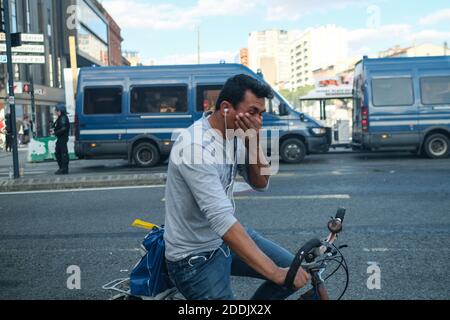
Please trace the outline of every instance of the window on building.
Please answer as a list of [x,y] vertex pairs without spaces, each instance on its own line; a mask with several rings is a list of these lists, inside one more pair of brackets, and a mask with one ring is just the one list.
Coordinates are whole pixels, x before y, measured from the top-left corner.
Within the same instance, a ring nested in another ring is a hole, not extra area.
[[16,0],[10,0],[10,4],[11,24],[10,29],[11,27],[11,32],[14,33],[18,32],[17,23],[17,4]]
[[136,87],[131,90],[131,113],[139,114],[156,113],[164,113],[187,112],[187,86],[184,85],[180,86],[149,87]]
[[48,69],[49,81],[49,85],[50,87],[54,87],[54,83],[53,66],[53,58],[52,54],[49,54],[48,57]]
[[210,86],[197,86],[197,97],[196,110],[199,112],[204,112],[214,110],[221,91],[224,85],[217,85],[213,86],[209,85]]
[[450,104],[450,76],[437,76],[435,77],[427,77],[421,78],[420,82],[421,86],[421,90],[422,104],[428,105],[433,104]]
[[31,23],[30,4],[30,0],[25,0],[25,11],[26,27],[26,31],[29,33],[31,33]]
[[412,105],[414,100],[413,93],[412,78],[394,78],[372,79],[372,92],[373,96],[372,98],[374,106],[403,106]]
[[58,70],[57,69],[58,77],[58,87],[61,88],[63,87],[62,74],[62,70],[61,57],[59,57],[57,58]]
[[94,88],[84,88],[84,114],[90,115],[113,114],[118,114],[122,113],[122,87],[98,87]]
[[13,66],[14,72],[14,80],[16,81],[20,81],[20,68],[18,64],[14,64]]

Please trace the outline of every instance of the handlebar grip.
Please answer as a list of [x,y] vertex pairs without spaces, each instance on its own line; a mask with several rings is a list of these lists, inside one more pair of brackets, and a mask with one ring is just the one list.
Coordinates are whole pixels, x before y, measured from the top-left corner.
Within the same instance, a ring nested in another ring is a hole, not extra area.
[[336,219],[340,219],[341,221],[342,222],[343,222],[346,211],[346,209],[344,208],[339,208],[337,211],[336,215],[335,216]]
[[320,247],[323,243],[318,239],[313,239],[309,241],[297,252],[297,253],[290,267],[285,280],[285,287],[292,289],[294,288],[294,281],[298,271],[305,256],[313,249]]

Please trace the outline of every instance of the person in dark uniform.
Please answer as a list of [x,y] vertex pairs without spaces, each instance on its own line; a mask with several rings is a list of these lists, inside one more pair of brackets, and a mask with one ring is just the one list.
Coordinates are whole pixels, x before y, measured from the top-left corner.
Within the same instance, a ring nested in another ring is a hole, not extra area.
[[67,115],[66,106],[63,104],[57,104],[55,111],[58,117],[53,126],[52,132],[57,138],[55,153],[59,168],[60,169],[54,173],[58,175],[63,175],[68,174],[69,158],[68,149],[67,144],[69,139],[70,123]]

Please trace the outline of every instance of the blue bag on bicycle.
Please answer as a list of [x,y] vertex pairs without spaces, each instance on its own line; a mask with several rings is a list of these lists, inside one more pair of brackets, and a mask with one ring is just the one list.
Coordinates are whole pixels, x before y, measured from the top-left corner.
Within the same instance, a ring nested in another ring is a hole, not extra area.
[[174,287],[169,277],[165,261],[165,245],[163,237],[164,233],[164,227],[158,228],[155,227],[145,238],[142,245],[146,252],[145,254],[133,269],[130,275],[130,290],[132,295],[154,297],[163,292]]

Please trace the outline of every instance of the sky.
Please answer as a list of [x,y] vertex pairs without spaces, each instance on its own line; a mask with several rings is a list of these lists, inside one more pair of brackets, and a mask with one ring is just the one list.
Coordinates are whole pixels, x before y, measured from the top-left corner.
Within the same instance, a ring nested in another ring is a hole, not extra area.
[[432,43],[440,45],[447,41],[450,47],[450,2],[446,0],[371,0],[235,0],[172,0],[168,1],[152,0],[103,0],[102,3],[121,28],[123,37],[122,50],[139,51],[143,63],[147,64],[152,60],[157,64],[197,63],[197,40],[200,33],[201,63],[234,62],[240,48],[246,47],[249,32],[276,29],[303,31],[308,28],[332,24],[347,29],[351,56],[369,55],[396,45],[407,46],[424,43]]

